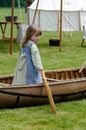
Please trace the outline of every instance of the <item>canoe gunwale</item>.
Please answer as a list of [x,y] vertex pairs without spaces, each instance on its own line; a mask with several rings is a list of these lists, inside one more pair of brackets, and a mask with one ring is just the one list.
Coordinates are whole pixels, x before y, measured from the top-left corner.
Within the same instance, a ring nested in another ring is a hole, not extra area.
[[[52,89],[55,88],[57,92],[58,95],[58,93],[60,94],[65,93],[64,94],[72,93],[70,94],[74,93],[75,90],[75,94],[76,93],[80,91],[84,91],[82,92],[86,91],[86,89],[85,85],[82,86],[84,87],[80,87],[79,83],[80,84],[84,84],[86,83],[86,78],[81,78],[83,79],[79,78],[81,79],[76,79],[72,80],[74,79],[65,81],[55,82],[49,83],[49,85],[52,91],[52,92],[54,96],[56,92]],[[34,90],[35,89],[39,89],[39,92],[43,91],[44,92],[40,94],[45,95],[46,95],[46,91],[44,85],[44,83],[40,84],[34,85],[29,85],[15,86],[15,87],[11,85],[7,87],[4,87],[0,88],[0,93],[13,93],[15,96],[15,93],[18,93],[24,95],[25,93],[22,93],[22,91],[31,90],[31,94],[29,95],[40,95],[38,93],[36,94],[37,93],[32,94],[32,88]],[[26,95],[28,95],[29,91],[28,93],[26,92]],[[66,89],[68,90],[66,91],[64,91]],[[78,88],[77,86],[78,83]],[[74,83],[74,87],[73,85]],[[62,90],[62,89],[64,90],[62,91]],[[20,91],[21,89],[21,93]],[[63,92],[61,93],[61,91]]]
[[[27,88],[30,87],[28,88],[32,87],[30,88],[35,87],[44,87],[44,83],[37,84],[25,85],[13,85],[2,83],[0,83],[0,89],[13,88],[13,89],[18,88]],[[56,80],[58,81],[53,80],[55,81],[51,80],[53,81],[49,83],[49,86],[57,84],[57,85],[60,84],[65,84],[77,82],[81,82],[86,81],[86,77],[84,77],[82,78],[71,79],[63,80]]]

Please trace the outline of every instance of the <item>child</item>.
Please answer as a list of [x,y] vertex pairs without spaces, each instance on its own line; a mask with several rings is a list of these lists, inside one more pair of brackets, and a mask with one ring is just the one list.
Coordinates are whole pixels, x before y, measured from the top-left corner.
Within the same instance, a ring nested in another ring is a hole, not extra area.
[[37,44],[38,39],[41,34],[41,30],[37,27],[34,25],[30,25],[27,29],[23,42],[21,44],[21,48],[17,64],[16,69],[14,76],[13,83],[11,84],[15,85],[30,84],[42,83],[42,79],[41,72],[43,69],[39,53],[38,49],[36,44]]

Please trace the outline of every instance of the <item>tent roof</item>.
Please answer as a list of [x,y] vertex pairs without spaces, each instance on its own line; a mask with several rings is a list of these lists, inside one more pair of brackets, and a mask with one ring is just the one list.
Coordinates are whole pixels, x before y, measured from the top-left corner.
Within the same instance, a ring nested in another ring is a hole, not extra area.
[[[63,0],[63,10],[65,11],[69,11],[82,10],[86,10],[86,0]],[[39,10],[60,10],[60,4],[61,0],[39,0],[38,11]],[[37,2],[38,0],[35,0],[31,5],[29,8],[32,9],[36,9]]]

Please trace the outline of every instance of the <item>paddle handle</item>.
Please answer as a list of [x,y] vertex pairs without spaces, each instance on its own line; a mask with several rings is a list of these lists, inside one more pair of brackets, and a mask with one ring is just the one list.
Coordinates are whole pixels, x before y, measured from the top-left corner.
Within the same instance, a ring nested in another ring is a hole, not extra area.
[[81,67],[79,71],[80,74],[82,71],[86,66],[86,60]]
[[42,73],[42,75],[44,82],[47,93],[48,99],[50,103],[51,108],[53,113],[56,114],[56,109],[53,97],[51,91],[51,90],[48,84],[44,71],[40,72]]

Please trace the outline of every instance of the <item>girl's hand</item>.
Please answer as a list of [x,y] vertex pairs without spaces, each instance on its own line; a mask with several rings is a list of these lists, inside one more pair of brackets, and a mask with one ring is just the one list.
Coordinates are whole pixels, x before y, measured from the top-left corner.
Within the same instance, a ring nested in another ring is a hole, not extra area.
[[40,68],[39,70],[42,75],[43,68]]

